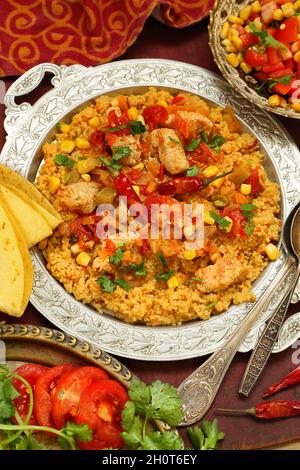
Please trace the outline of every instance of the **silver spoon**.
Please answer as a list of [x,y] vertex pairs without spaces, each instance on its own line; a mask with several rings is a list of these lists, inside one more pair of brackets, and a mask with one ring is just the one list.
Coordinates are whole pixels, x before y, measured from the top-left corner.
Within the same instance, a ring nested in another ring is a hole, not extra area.
[[[184,426],[190,425],[200,420],[206,413],[210,407],[217,393],[225,375],[240,345],[249,331],[256,322],[262,313],[264,308],[271,300],[274,294],[283,281],[298,264],[293,256],[288,255],[282,268],[274,279],[271,288],[267,289],[238,326],[233,331],[223,346],[209,357],[205,362],[182,382],[178,388],[179,393],[183,402],[184,415],[183,422],[179,425]],[[291,217],[289,216],[285,224],[291,226]],[[295,209],[299,215],[300,204]]]
[[291,279],[289,282],[289,288],[267,323],[253,351],[249,360],[242,380],[240,385],[239,392],[243,396],[248,397],[251,391],[258,380],[264,369],[278,337],[279,332],[285,318],[286,312],[299,277],[300,269],[300,205],[298,204],[295,209],[290,215],[284,228],[283,235],[283,242],[288,253],[288,256],[294,257],[297,261],[297,268],[295,274],[292,270],[287,276],[291,275]]

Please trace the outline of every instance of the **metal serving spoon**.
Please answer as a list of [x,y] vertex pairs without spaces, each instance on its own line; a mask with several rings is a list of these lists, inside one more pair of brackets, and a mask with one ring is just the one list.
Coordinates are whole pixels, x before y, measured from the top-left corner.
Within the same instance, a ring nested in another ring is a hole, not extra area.
[[[206,413],[210,407],[216,395],[226,373],[240,345],[251,328],[256,322],[262,313],[265,307],[271,300],[274,294],[280,286],[283,280],[296,268],[297,262],[293,256],[287,256],[286,261],[283,267],[275,277],[270,288],[265,291],[239,325],[237,325],[223,346],[209,357],[205,362],[182,382],[178,388],[179,393],[183,402],[184,416],[181,426],[191,425],[201,419]],[[298,205],[289,216],[285,224],[284,231],[288,230],[286,226],[290,227],[292,219],[296,210],[299,214],[300,204]]]
[[240,386],[239,393],[247,398],[264,369],[278,337],[279,332],[285,318],[286,312],[299,277],[300,269],[300,204],[298,204],[295,209],[290,215],[284,227],[283,236],[283,243],[287,251],[289,257],[294,257],[297,261],[297,268],[295,274],[292,267],[288,273],[286,279],[291,276],[289,284],[290,286],[287,292],[284,296],[267,323],[249,360],[242,380]]

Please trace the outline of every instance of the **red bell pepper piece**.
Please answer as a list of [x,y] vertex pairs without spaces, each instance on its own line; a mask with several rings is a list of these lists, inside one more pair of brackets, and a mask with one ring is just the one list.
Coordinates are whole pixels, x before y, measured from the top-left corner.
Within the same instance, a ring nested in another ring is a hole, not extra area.
[[281,23],[281,26],[285,25],[285,29],[278,28],[275,35],[275,38],[279,41],[285,44],[290,43],[291,43],[297,40],[298,28],[298,21],[296,16],[291,16],[293,17],[288,18]]
[[287,75],[292,75],[293,73],[293,71],[289,68],[285,67],[285,68],[272,72],[269,75],[269,77],[274,78],[280,78]]
[[168,113],[167,109],[163,106],[159,105],[152,105],[145,108],[142,113],[145,121],[148,126],[150,131],[151,131],[156,128],[159,124],[163,124],[167,119],[168,117]]
[[270,65],[274,65],[279,63],[278,51],[276,48],[268,46],[270,47],[267,48],[268,64]]
[[242,39],[245,48],[251,47],[250,46],[259,42],[259,38],[255,34],[247,32],[246,32],[241,35],[240,34],[240,39]]
[[246,220],[246,219],[239,208],[236,208],[232,210],[229,210],[226,206],[221,213],[222,217],[228,216],[232,219],[233,223],[231,230],[228,235],[231,236],[244,238],[247,236],[245,231],[242,225]]
[[89,141],[93,148],[94,147],[103,146],[105,140],[105,136],[103,132],[101,131],[96,131],[91,134]]
[[275,85],[271,88],[273,94],[274,93],[275,93],[283,95],[287,95],[290,91],[292,87],[292,80],[289,80],[291,81],[287,84],[279,83]]
[[113,132],[119,136],[125,135],[129,135],[130,133],[130,129],[126,127],[129,121],[127,111],[123,111],[123,113],[119,116],[118,117],[115,111],[116,110],[111,110],[108,114],[107,119],[108,117],[108,124],[109,128],[114,128],[114,127],[118,128],[121,127],[121,129],[117,129]]
[[295,71],[296,67],[296,63],[294,59],[292,58],[290,58],[284,61],[284,63],[285,67],[292,70],[293,71]]
[[266,54],[264,54],[260,47],[255,45],[248,48],[245,54],[245,62],[251,66],[254,67],[260,67],[266,63],[267,61]]
[[121,172],[117,177],[115,180],[115,186],[117,191],[120,196],[125,196],[127,197],[127,201],[129,206],[135,203],[141,203],[140,199],[137,194],[134,190],[129,180],[123,172]]
[[251,186],[251,194],[257,194],[261,191],[262,187],[261,187],[259,175],[258,168],[255,168],[255,169],[251,171],[250,175],[245,181],[246,184],[250,184]]
[[161,181],[164,179],[165,170],[165,166],[162,164],[160,164],[158,179]]
[[276,64],[270,65],[271,64],[266,64],[262,66],[262,70],[263,72],[268,74],[285,68],[284,64],[281,61]]

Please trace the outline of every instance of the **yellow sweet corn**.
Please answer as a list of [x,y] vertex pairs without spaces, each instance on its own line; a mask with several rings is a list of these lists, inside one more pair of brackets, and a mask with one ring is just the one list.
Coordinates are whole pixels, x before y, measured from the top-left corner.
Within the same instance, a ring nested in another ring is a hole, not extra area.
[[215,221],[211,216],[208,210],[205,209],[204,212],[204,223],[208,224],[209,225],[214,225],[215,223]]
[[289,18],[287,17],[292,17],[294,15],[294,11],[293,4],[290,2],[284,3],[281,7],[283,14],[284,17]]
[[145,125],[145,121],[142,115],[139,115],[138,119],[136,120],[139,121],[143,124]]
[[214,176],[218,174],[219,170],[217,166],[215,166],[211,165],[204,169],[202,173],[205,178],[209,178]]
[[244,24],[244,20],[235,15],[229,15],[228,20],[230,23],[235,24],[242,25]]
[[168,103],[164,100],[160,100],[156,103],[159,105],[164,107],[168,107]]
[[246,5],[248,6],[243,7],[240,11],[239,15],[242,20],[247,21],[250,15],[251,11],[251,5]]
[[295,56],[293,56],[295,61],[298,62],[300,59],[300,51],[297,52],[293,55]]
[[78,243],[74,243],[76,244],[73,244],[70,248],[72,254],[75,255],[79,254],[80,252],[80,247]]
[[276,21],[281,21],[283,18],[283,14],[282,10],[278,8],[279,9],[276,9],[273,13],[273,19]]
[[140,196],[140,187],[136,185],[133,185],[132,187],[137,195]]
[[78,137],[77,139],[76,137],[75,143],[76,147],[80,149],[88,149],[90,148],[90,144],[88,140],[84,138],[80,137]]
[[221,38],[224,39],[227,37],[229,30],[229,23],[227,20],[223,25],[221,31]]
[[300,9],[300,0],[296,0],[293,4],[293,8],[295,12],[296,11]]
[[196,250],[186,250],[183,254],[184,258],[187,260],[193,260],[197,255],[197,254]]
[[213,263],[215,263],[215,262],[219,257],[219,253],[214,253],[210,255],[210,258]]
[[273,95],[268,98],[268,102],[271,107],[276,107],[280,105],[280,99],[279,95],[275,95],[277,94]]
[[224,182],[224,178],[219,178],[221,179],[218,179],[212,182],[211,185],[216,187],[219,188],[221,187]]
[[243,70],[245,74],[247,74],[251,73],[252,69],[252,67],[248,64],[246,62],[242,61],[240,64],[241,69]]
[[81,176],[86,182],[90,182],[91,180],[91,176],[89,174],[85,173],[86,174],[81,174]]
[[138,120],[139,115],[138,111],[136,107],[130,107],[128,110],[128,116],[129,120],[136,121]]
[[99,119],[98,117],[94,117],[90,119],[89,120],[89,125],[91,125],[93,127],[98,127],[100,123]]
[[231,40],[234,45],[238,50],[242,50],[244,48],[244,44],[242,40],[239,36],[236,36],[234,35]]
[[298,103],[292,103],[291,106],[292,109],[298,112],[300,112],[300,102]]
[[235,68],[237,68],[239,64],[239,60],[236,54],[235,53],[231,53],[227,55],[227,60],[230,64],[231,65]]
[[231,53],[237,52],[237,50],[235,46],[233,44],[230,39],[227,38],[222,41],[222,45],[224,45],[226,50],[226,52]]
[[91,260],[91,256],[87,253],[85,252],[80,252],[76,258],[76,263],[81,266],[86,267],[87,267]]
[[274,244],[270,243],[266,246],[265,251],[270,260],[274,261],[274,260],[278,259],[280,255],[280,251],[279,250]]
[[243,183],[240,188],[241,193],[245,195],[249,195],[251,192],[251,188],[252,190],[251,184],[247,184]]
[[71,140],[65,140],[60,143],[60,148],[61,152],[65,154],[71,154],[75,147],[75,143]]
[[229,225],[225,226],[227,227],[222,228],[222,231],[226,232],[224,233],[229,233],[231,230],[233,225],[233,221],[229,216],[225,216],[224,219],[229,222]]
[[132,167],[135,169],[138,170],[143,170],[144,168],[144,164],[143,162],[140,162]]
[[254,19],[253,22],[257,29],[262,30],[263,28],[262,21],[261,23],[260,17],[259,19],[258,17]]
[[255,1],[251,6],[252,12],[257,13],[261,11],[261,5],[259,1]]
[[285,98],[284,97],[280,97],[280,106],[283,108],[287,108],[288,104]]
[[169,289],[174,289],[179,286],[179,281],[177,277],[176,276],[172,276],[171,278],[167,280],[167,284]]
[[64,123],[62,123],[60,127],[61,132],[67,134],[69,133],[71,129],[71,125]]
[[77,163],[77,167],[78,171],[81,175],[86,174],[95,169],[97,165],[97,161],[95,157],[88,157],[88,158],[83,160],[79,160]]
[[55,176],[51,176],[50,178],[49,185],[49,189],[52,194],[56,193],[60,186],[61,182],[59,178]]

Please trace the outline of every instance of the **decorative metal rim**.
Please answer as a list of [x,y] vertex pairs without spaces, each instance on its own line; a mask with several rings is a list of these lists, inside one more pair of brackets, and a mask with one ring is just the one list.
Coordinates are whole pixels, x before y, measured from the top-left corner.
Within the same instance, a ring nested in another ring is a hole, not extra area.
[[[39,164],[35,156],[46,136],[60,119],[96,96],[126,88],[155,86],[189,91],[220,105],[231,104],[244,124],[257,136],[271,159],[274,171],[281,185],[283,220],[299,198],[299,177],[296,171],[299,155],[299,151],[287,132],[275,119],[240,96],[233,93],[229,85],[213,73],[195,66],[179,62],[154,59],[142,59],[112,63],[88,69],[82,66],[59,67],[52,64],[42,64],[30,70],[14,83],[6,95],[7,115],[5,126],[9,136],[0,158],[7,165],[33,180]],[[93,309],[77,301],[48,273],[38,252],[34,250],[35,282],[31,302],[42,314],[61,329],[117,355],[143,360],[156,360],[161,361],[185,359],[208,354],[221,347],[229,334],[251,307],[248,303],[231,307],[228,312],[204,322],[193,322],[174,327],[151,327],[126,324],[110,316],[97,314]],[[19,106],[15,104],[15,97],[24,94],[38,86],[44,75],[48,70],[54,74],[52,82],[56,87],[44,95],[32,107],[25,103]],[[255,291],[258,296],[271,285],[272,279],[285,263],[285,255],[268,267],[256,284]],[[256,342],[259,329],[271,312],[267,310],[241,346],[240,351],[250,350]],[[291,335],[287,335],[285,343],[282,348],[291,345]],[[283,292],[274,294],[275,303]]]
[[246,98],[258,106],[266,111],[277,114],[282,116],[296,119],[300,119],[300,113],[290,109],[286,110],[280,107],[274,108],[269,105],[267,99],[258,95],[252,88],[251,89],[239,74],[238,70],[229,64],[226,59],[226,52],[221,43],[220,31],[222,23],[227,19],[229,15],[236,15],[241,7],[252,2],[254,0],[242,0],[238,1],[226,0],[216,0],[215,5],[210,14],[210,22],[208,27],[209,35],[209,43],[213,56],[215,62],[219,68],[223,76],[230,84],[233,88]]

